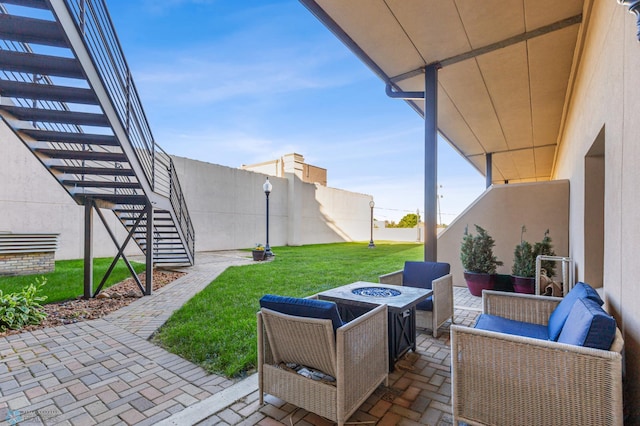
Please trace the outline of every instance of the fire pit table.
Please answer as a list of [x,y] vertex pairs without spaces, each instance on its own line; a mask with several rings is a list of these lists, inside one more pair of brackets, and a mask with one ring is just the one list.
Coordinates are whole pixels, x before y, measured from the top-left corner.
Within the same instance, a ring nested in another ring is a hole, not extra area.
[[337,303],[340,314],[344,321],[350,321],[379,305],[386,304],[388,308],[389,372],[393,371],[396,362],[410,349],[416,351],[416,305],[432,295],[432,290],[410,287],[397,286],[359,281],[354,283],[328,290],[317,294],[318,299],[333,301]]

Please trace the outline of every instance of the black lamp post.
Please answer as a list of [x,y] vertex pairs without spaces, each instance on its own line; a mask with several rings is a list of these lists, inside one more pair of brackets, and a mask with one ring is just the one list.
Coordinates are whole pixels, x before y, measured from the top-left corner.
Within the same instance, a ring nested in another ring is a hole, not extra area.
[[375,204],[373,200],[369,202],[370,210],[370,241],[368,247],[369,248],[375,248],[375,245],[373,239],[373,211]]
[[263,185],[263,189],[265,193],[266,197],[266,238],[265,253],[265,257],[269,257],[274,255],[270,249],[269,240],[269,196],[272,189],[272,185],[269,181],[268,176],[266,181]]

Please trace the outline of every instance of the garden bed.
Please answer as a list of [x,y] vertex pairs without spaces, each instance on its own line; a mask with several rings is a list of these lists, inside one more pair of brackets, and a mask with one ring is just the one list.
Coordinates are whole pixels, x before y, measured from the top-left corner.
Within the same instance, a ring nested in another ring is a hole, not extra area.
[[[108,288],[102,292],[110,296],[105,298],[82,299],[81,297],[71,300],[43,305],[43,309],[47,316],[39,325],[31,325],[18,330],[10,330],[6,332],[0,332],[0,337],[20,333],[26,331],[31,331],[47,327],[52,327],[100,318],[128,305],[142,296],[142,293],[132,277]],[[153,270],[153,290],[154,292],[184,275],[186,273],[164,270]],[[144,287],[145,279],[145,273],[141,272],[138,276]]]

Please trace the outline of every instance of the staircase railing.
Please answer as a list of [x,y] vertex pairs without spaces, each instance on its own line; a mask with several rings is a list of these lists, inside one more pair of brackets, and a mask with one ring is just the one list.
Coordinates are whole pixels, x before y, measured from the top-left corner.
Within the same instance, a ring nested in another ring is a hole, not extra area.
[[[64,102],[47,100],[37,100],[14,97],[15,98],[3,100],[21,107],[30,108],[40,108],[58,111],[69,111],[68,106]],[[47,85],[54,84],[49,76],[16,71],[1,70],[0,72],[5,80],[27,83],[35,83]],[[81,126],[54,122],[34,122],[32,125],[34,129],[40,129],[66,132],[83,133]],[[28,43],[12,41],[4,39],[0,41],[0,49],[16,52],[27,53],[34,53]],[[87,145],[82,145],[60,142],[48,142],[48,145],[56,149],[83,151],[88,149]],[[62,159],[61,162],[71,166],[79,166],[92,165],[93,162],[88,162],[84,160]],[[7,10],[3,4],[0,4],[0,14],[6,14]],[[109,152],[107,147],[96,146],[95,149],[105,152]],[[130,189],[129,192],[135,192]]]
[[194,238],[193,227],[182,191],[178,181],[173,162],[169,155],[156,144],[150,128],[128,66],[104,1],[100,0],[65,0],[65,3],[73,18],[78,31],[82,37],[86,48],[90,55],[122,125],[126,132],[149,184],[154,192],[169,198],[176,214],[179,226],[192,255],[194,247]]

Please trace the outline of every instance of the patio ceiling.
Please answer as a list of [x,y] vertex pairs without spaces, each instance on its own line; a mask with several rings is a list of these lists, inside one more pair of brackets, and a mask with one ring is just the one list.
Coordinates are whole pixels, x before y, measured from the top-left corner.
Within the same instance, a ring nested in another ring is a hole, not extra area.
[[[438,101],[438,127],[441,134],[481,173],[485,174],[485,153],[492,153],[492,181],[497,183],[537,181],[550,179],[580,25],[582,21],[583,0],[401,0],[299,0],[386,83],[391,83],[397,91],[424,91],[424,66],[440,62]],[[424,107],[422,100],[407,100],[422,115]]]

